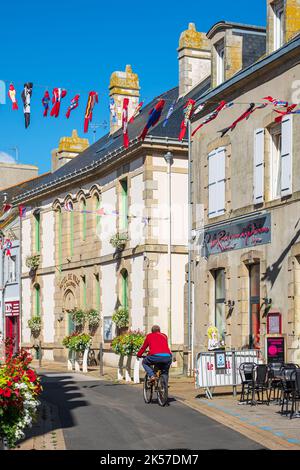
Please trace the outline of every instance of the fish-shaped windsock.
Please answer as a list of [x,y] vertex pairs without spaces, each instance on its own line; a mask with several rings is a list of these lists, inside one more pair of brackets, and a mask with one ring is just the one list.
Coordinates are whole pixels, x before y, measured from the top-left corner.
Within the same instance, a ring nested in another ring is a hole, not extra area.
[[96,103],[98,103],[98,93],[94,91],[91,91],[89,94],[88,100],[86,108],[84,123],[84,132],[87,133],[88,131],[89,124],[92,120],[93,114],[93,110]]
[[281,123],[284,117],[288,115],[293,114],[296,112],[294,111],[297,106],[296,104],[291,104],[291,105],[287,107],[286,111],[283,111],[275,110],[275,112],[281,115],[276,118],[275,117],[275,122],[280,123]]
[[128,98],[124,98],[123,102],[122,117],[122,122],[123,140],[123,144],[125,148],[128,148],[129,144],[128,129],[128,110],[129,100]]
[[198,131],[200,129],[205,125],[216,119],[221,111],[225,108],[227,104],[225,101],[221,101],[218,107],[204,119],[204,121],[193,131],[192,136],[193,137]]
[[76,109],[79,105],[79,103],[80,95],[76,94],[78,95],[75,95],[73,99],[72,99],[67,111],[66,114],[67,119],[69,119],[70,115],[72,110]]
[[286,101],[285,101],[271,97],[272,96],[268,96],[264,98],[263,99],[268,101],[274,105],[274,106],[281,107],[288,107],[289,105],[290,104]]
[[134,111],[134,112],[132,116],[129,121],[129,123],[133,123],[135,119],[138,115],[144,103],[145,102],[140,102]]
[[50,115],[56,117],[56,118],[59,116],[61,100],[67,95],[67,91],[65,89],[59,88],[54,88],[53,91],[52,103],[53,105]]
[[148,121],[141,134],[138,139],[144,140],[151,127],[155,126],[159,121],[165,104],[165,100],[161,99],[156,105],[149,113],[149,117]]
[[32,93],[33,83],[29,82],[24,84],[24,88],[22,92],[23,107],[24,113],[25,122],[25,126],[26,130],[29,127],[30,123],[30,116],[31,110],[30,112],[31,97]]
[[49,108],[50,99],[50,95],[48,91],[46,90],[44,95],[42,99],[42,104],[44,108],[44,111],[43,116],[46,117],[47,117]]
[[18,106],[16,98],[16,91],[13,84],[11,83],[9,87],[8,94],[8,96],[12,102],[12,109],[14,110],[18,110]]
[[193,114],[195,106],[195,101],[191,99],[188,99],[188,100],[184,107],[185,111],[184,114],[184,118],[181,123],[181,128],[179,136],[179,140],[181,141],[184,139],[186,132],[188,124],[188,122],[191,118]]
[[221,138],[225,136],[229,130],[233,131],[236,127],[238,123],[244,120],[248,120],[249,118],[256,110],[265,108],[267,105],[267,103],[262,104],[258,106],[255,106],[255,103],[250,103],[250,105],[246,111],[240,116],[228,127],[218,132],[222,133],[221,134]]

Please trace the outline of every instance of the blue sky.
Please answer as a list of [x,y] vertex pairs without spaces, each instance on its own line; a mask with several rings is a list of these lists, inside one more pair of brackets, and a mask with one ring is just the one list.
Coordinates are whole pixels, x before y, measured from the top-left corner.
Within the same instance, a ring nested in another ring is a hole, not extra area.
[[[198,30],[207,31],[215,23],[222,20],[264,25],[266,21],[266,0],[252,0],[251,7],[238,0],[216,0],[209,2],[194,0],[186,3],[172,0],[134,1],[69,0],[60,1],[32,0],[28,3],[15,0],[11,5],[8,1],[1,8],[0,31],[1,46],[0,63],[0,79],[14,82],[18,95],[19,111],[12,111],[9,99],[5,106],[0,105],[0,151],[15,155],[13,147],[18,147],[20,163],[38,165],[41,174],[51,168],[51,150],[56,147],[61,136],[70,135],[73,128],[77,128],[79,135],[83,137],[83,120],[88,91],[95,90],[100,93],[100,101],[94,112],[94,122],[101,123],[109,120],[108,84],[111,73],[116,70],[124,70],[126,64],[131,64],[134,72],[139,74],[142,97],[148,101],[162,92],[177,85],[178,79],[177,47],[180,33],[187,28],[188,22],[195,22]],[[53,87],[65,87],[69,94],[63,101],[60,117],[43,119],[41,101],[45,88],[36,85],[48,86],[51,96]],[[25,131],[21,99],[23,84],[28,81],[34,82],[31,111],[31,126]],[[69,122],[64,116],[71,99],[77,92],[81,92],[81,102],[79,108],[72,112]],[[97,138],[104,134],[104,129],[98,129]],[[93,136],[90,132],[88,140],[93,141]]]

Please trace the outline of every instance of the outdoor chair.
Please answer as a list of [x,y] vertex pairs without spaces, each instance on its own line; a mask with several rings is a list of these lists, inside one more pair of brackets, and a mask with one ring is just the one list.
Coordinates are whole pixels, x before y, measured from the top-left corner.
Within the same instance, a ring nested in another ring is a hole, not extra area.
[[283,416],[283,414],[288,415],[289,413],[289,404],[292,399],[295,389],[295,382],[293,379],[293,375],[297,371],[297,367],[291,367],[287,368],[285,365],[282,370],[282,374],[281,385],[282,389],[281,406],[281,410],[280,412]]
[[[296,411],[296,403],[300,401],[300,369],[298,368],[292,372],[291,377],[293,388],[291,395],[292,405],[290,416],[290,419],[292,419]],[[300,417],[299,410],[296,416]]]
[[[253,386],[254,377],[253,372],[254,374],[254,369],[256,365],[255,363],[242,363],[239,368],[239,371],[241,379],[242,391],[241,389],[240,403],[249,403],[249,396]],[[245,396],[247,397],[245,400]]]
[[[270,402],[270,398],[269,373],[269,369],[268,365],[262,364],[255,366],[254,371],[254,380],[251,387],[252,396],[251,405],[254,405],[258,403],[264,404],[265,402],[268,406]],[[266,392],[267,399],[264,401],[264,393]],[[258,400],[255,400],[255,395],[257,395]]]
[[280,398],[281,390],[281,372],[283,365],[283,363],[271,363],[268,365],[269,373],[270,389],[270,393],[269,397],[271,401],[272,392],[273,390],[273,401],[279,402]]

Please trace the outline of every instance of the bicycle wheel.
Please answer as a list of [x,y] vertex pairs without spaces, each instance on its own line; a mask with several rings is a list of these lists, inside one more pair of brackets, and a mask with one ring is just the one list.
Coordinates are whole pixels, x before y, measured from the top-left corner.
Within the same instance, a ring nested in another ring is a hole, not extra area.
[[148,375],[146,374],[144,381],[143,390],[144,401],[148,404],[151,403],[153,394],[153,384],[150,384]]
[[168,387],[167,382],[164,376],[162,374],[159,378],[157,388],[157,396],[159,405],[163,407],[168,403]]

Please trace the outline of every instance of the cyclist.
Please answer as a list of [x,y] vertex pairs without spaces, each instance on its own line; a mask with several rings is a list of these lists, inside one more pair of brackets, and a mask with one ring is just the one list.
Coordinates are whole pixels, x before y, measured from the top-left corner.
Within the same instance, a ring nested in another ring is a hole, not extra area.
[[156,381],[154,372],[151,366],[154,365],[159,365],[162,374],[165,378],[165,383],[169,382],[168,381],[168,377],[169,369],[172,363],[172,353],[168,346],[168,338],[165,334],[161,333],[160,328],[157,324],[152,327],[152,333],[148,334],[145,339],[144,343],[141,348],[137,354],[138,359],[139,357],[140,359],[147,348],[149,349],[148,356],[144,358],[142,364],[152,383]]

